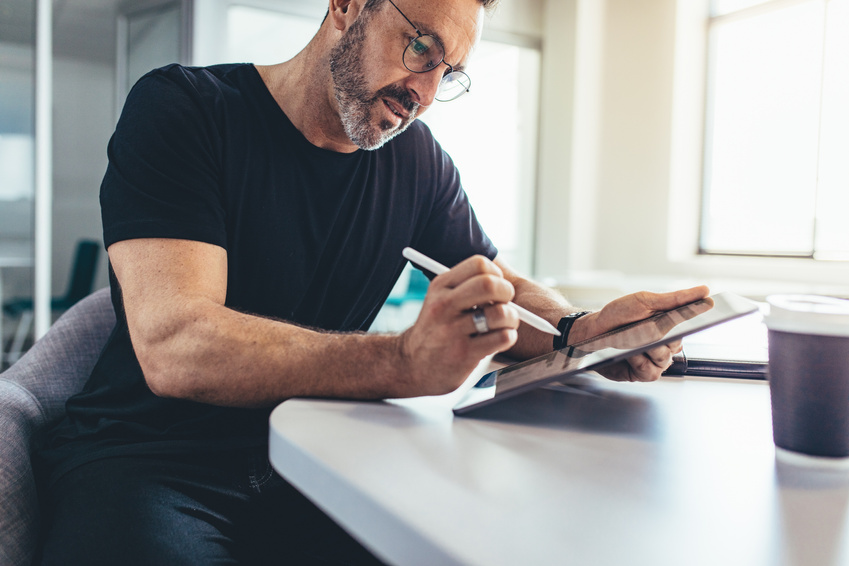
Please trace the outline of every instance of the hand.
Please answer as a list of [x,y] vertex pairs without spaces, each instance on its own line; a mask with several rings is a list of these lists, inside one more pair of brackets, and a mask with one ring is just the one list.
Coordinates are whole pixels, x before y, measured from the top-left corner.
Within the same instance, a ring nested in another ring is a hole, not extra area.
[[[459,387],[482,359],[488,355],[508,350],[517,341],[519,321],[516,311],[507,304],[514,296],[514,286],[505,278],[500,268],[483,256],[473,256],[432,280],[421,311],[415,324],[401,335],[401,352],[408,368],[406,381],[402,385],[404,395],[428,395],[448,393]],[[480,308],[486,316],[487,333],[478,333],[473,318],[474,308]]]
[[[707,297],[709,290],[704,285],[689,289],[660,294],[641,292],[619,298],[606,305],[601,311],[579,318],[573,327],[569,342],[574,344],[633,322],[645,319],[659,312],[670,310]],[[617,381],[655,381],[671,364],[673,355],[683,350],[679,340],[630,358],[622,362],[599,368],[598,372],[609,379]]]

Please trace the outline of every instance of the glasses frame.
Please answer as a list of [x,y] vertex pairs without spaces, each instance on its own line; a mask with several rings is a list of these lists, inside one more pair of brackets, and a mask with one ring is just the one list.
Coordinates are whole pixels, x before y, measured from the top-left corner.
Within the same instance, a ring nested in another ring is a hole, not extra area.
[[[455,100],[470,90],[471,84],[471,79],[468,74],[461,70],[456,69],[444,59],[445,51],[444,45],[434,36],[430,34],[423,34],[401,10],[392,0],[387,0],[403,18],[407,21],[417,34],[417,37],[410,41],[402,54],[402,62],[405,68],[414,73],[421,74],[433,71],[441,64],[445,64],[448,68],[449,72],[444,74],[440,82],[435,100],[442,102],[446,102]],[[429,69],[421,70],[411,69],[406,62],[406,53],[412,46],[414,42],[424,37],[431,38],[434,42],[441,50],[442,54],[439,61]],[[444,85],[451,81],[445,81],[453,75],[460,79],[465,78],[466,84],[462,90],[457,94],[449,98],[440,98],[440,92]]]

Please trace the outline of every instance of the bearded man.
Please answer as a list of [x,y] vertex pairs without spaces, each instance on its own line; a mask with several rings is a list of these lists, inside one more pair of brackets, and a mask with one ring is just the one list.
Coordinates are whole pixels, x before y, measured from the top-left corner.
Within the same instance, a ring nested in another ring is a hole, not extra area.
[[[705,296],[705,287],[661,295],[642,293],[621,298],[600,311],[570,318],[577,310],[554,293],[517,274],[503,262],[472,211],[452,161],[417,118],[436,100],[450,101],[471,88],[465,64],[481,33],[487,0],[329,0],[329,11],[316,36],[294,59],[267,68],[246,64],[193,68],[173,65],[150,72],[133,87],[108,148],[109,164],[101,188],[102,217],[117,324],[83,392],[68,401],[66,418],[53,430],[42,452],[48,520],[42,564],[164,564],[373,563],[375,559],[272,471],[267,460],[268,416],[273,406],[296,395],[372,399],[440,394],[455,390],[483,357],[500,351],[524,358],[552,351],[551,337],[519,322],[511,300],[553,323],[568,319],[572,343]],[[405,266],[401,251],[408,245],[454,268],[433,279],[419,318],[411,328],[395,336],[365,333]],[[670,364],[674,344],[602,370],[609,378],[652,381]]]

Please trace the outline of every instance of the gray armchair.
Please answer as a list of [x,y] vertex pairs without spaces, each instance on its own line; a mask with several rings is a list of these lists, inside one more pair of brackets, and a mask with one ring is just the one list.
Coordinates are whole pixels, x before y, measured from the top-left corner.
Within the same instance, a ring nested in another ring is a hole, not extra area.
[[11,367],[0,375],[0,511],[0,564],[19,565],[30,564],[35,553],[39,526],[38,505],[30,456],[33,439],[65,415],[65,400],[83,387],[115,323],[109,289],[102,289],[84,299],[68,310],[26,354]]

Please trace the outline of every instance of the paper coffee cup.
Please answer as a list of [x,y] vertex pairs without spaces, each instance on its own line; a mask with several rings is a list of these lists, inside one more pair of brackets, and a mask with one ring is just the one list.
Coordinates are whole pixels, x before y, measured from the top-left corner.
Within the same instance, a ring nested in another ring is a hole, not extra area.
[[769,376],[774,440],[777,447],[793,453],[826,459],[849,458],[849,301],[828,297],[808,295],[775,295],[767,298],[770,308],[765,320],[769,335]]

